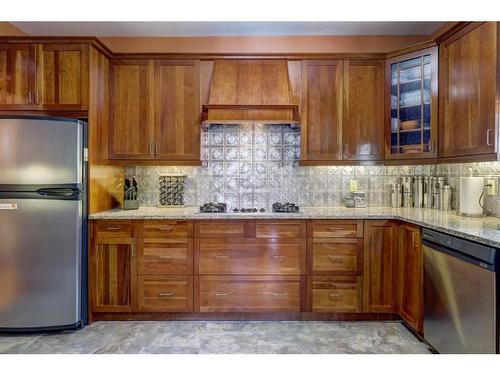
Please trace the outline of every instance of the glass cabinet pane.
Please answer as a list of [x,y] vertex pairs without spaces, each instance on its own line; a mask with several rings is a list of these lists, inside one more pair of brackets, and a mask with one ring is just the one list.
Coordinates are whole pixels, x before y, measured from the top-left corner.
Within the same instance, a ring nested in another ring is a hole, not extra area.
[[430,152],[432,139],[431,132],[432,79],[438,78],[432,76],[433,52],[427,49],[421,56],[413,54],[412,58],[405,59],[403,55],[401,59],[390,63],[390,97],[391,103],[390,130],[390,154],[394,155],[403,154],[421,154]]

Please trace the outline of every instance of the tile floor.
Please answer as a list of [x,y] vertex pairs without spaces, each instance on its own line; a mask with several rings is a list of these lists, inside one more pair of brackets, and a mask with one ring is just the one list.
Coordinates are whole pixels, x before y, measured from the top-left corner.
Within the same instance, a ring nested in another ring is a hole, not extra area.
[[429,353],[426,344],[419,341],[400,322],[259,322],[253,321],[231,322],[167,322],[96,322],[80,331],[46,334],[0,335],[0,353],[182,353],[199,354],[256,353],[302,353],[306,354],[327,353]]

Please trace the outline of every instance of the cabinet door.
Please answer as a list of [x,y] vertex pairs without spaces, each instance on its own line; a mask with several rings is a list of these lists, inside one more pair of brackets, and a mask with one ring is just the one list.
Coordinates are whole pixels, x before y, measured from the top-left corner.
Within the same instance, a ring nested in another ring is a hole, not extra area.
[[93,312],[132,312],[137,311],[137,264],[135,246],[135,239],[127,238],[98,238],[94,240],[94,245],[90,257],[90,292],[91,308]]
[[63,109],[84,110],[88,108],[89,86],[89,46],[82,44],[45,44],[36,46],[38,50],[37,57],[37,84],[36,103],[40,109]]
[[155,61],[155,157],[175,161],[200,161],[201,94],[200,87],[199,61]]
[[440,84],[444,87],[440,101],[443,105],[440,126],[440,157],[454,157],[487,154],[496,152],[497,143],[495,111],[495,104],[497,88],[497,26],[495,22],[485,22],[464,35],[450,40],[441,45],[441,53],[440,57],[443,71],[443,78]]
[[383,96],[384,88],[384,64],[382,60],[346,60],[344,64],[344,89],[343,134],[343,160],[382,160],[384,144],[384,100]]
[[153,148],[153,62],[148,60],[136,61],[126,61],[120,60],[113,62],[110,75],[112,99],[109,143],[109,158],[114,159],[154,159]]
[[383,220],[366,220],[365,223],[364,276],[364,312],[382,312],[391,313],[397,311],[397,278],[398,256],[398,227],[395,222]]
[[20,110],[35,109],[35,97],[34,93],[35,87],[36,68],[35,63],[35,46],[31,44],[0,44],[0,109]]
[[400,251],[400,263],[399,292],[400,309],[399,314],[407,323],[417,331],[421,333],[422,327],[423,301],[423,254],[421,246],[420,229],[419,227],[407,224],[402,224],[399,231]]
[[308,164],[314,164],[319,165],[342,159],[342,61],[336,60],[305,60],[302,64],[303,93],[301,133],[301,160]]

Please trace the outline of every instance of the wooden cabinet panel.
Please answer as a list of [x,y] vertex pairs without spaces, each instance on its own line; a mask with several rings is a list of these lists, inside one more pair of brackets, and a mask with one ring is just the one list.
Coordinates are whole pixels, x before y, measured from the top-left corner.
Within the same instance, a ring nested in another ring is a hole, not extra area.
[[276,240],[245,238],[238,239],[206,238],[198,242],[199,266],[199,274],[255,275],[296,275],[305,274],[305,263],[306,247],[305,240]]
[[397,311],[397,280],[398,258],[398,226],[395,222],[383,220],[365,220],[364,255],[364,312],[387,312],[389,313]]
[[362,311],[362,277],[336,276],[337,277],[327,276],[308,276],[308,298],[309,310],[319,312],[327,312],[350,313]]
[[308,237],[321,238],[319,237],[332,238],[363,238],[363,220],[309,220],[307,225],[308,231]]
[[185,238],[193,236],[193,221],[161,220],[146,220],[139,226],[139,236],[146,238]]
[[133,223],[125,221],[109,220],[98,220],[94,222],[93,227],[94,230],[93,235],[94,237],[105,238],[105,237],[112,238],[120,238],[135,237],[135,228]]
[[125,238],[96,238],[90,256],[90,291],[91,309],[95,312],[133,312],[137,310],[137,271],[135,245],[135,239]]
[[344,65],[343,85],[344,91],[343,96],[343,128],[342,132],[343,154],[343,160],[383,160],[384,144],[384,62],[380,60],[345,60]]
[[309,271],[316,275],[362,275],[363,271],[363,240],[359,239],[340,239],[334,240],[327,238],[310,239],[308,241]]
[[109,158],[114,159],[150,159],[154,157],[153,140],[153,62],[148,60],[134,61],[114,60],[111,68],[110,81],[112,96],[109,149]]
[[140,276],[138,289],[139,297],[139,311],[144,312],[193,312],[193,276]]
[[301,134],[301,161],[314,161],[320,164],[342,159],[342,60],[303,60],[302,65],[303,95],[302,99]]
[[155,86],[155,158],[174,160],[189,160],[200,161],[201,98],[199,60],[184,61],[172,61],[164,60],[155,62],[155,76],[154,80]]
[[193,274],[193,240],[188,238],[180,239],[158,238],[141,238],[139,241],[139,274]]
[[401,224],[399,231],[399,249],[400,263],[399,286],[400,290],[399,297],[399,314],[406,322],[418,332],[422,332],[423,324],[423,253],[421,245],[420,227],[408,224]]
[[441,45],[440,56],[442,78],[440,82],[441,90],[440,142],[439,157],[445,157],[465,156],[496,153],[497,149],[497,125],[498,108],[496,108],[497,89],[498,55],[498,34],[496,22],[485,22],[459,37],[453,37]]
[[254,237],[255,233],[255,220],[217,220],[203,220],[195,221],[194,226],[194,236],[203,238],[222,237]]
[[89,45],[85,44],[42,44],[37,46],[38,50],[37,71],[37,93],[36,102],[41,109],[87,109],[89,97]]
[[270,276],[199,276],[200,308],[200,312],[261,312],[300,311],[301,307],[301,278],[297,276],[282,276],[284,277]]
[[35,54],[35,46],[32,44],[0,44],[0,109],[5,110],[24,110],[35,109],[35,81],[36,77]]
[[306,221],[302,220],[257,220],[256,225],[256,238],[302,238],[306,236]]

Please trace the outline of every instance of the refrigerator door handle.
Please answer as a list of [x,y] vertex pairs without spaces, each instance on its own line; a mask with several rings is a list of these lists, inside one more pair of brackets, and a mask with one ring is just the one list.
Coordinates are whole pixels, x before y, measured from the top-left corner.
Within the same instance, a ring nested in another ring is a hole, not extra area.
[[40,195],[49,197],[74,198],[79,196],[80,195],[80,191],[79,189],[67,188],[41,188],[36,191],[36,193]]

